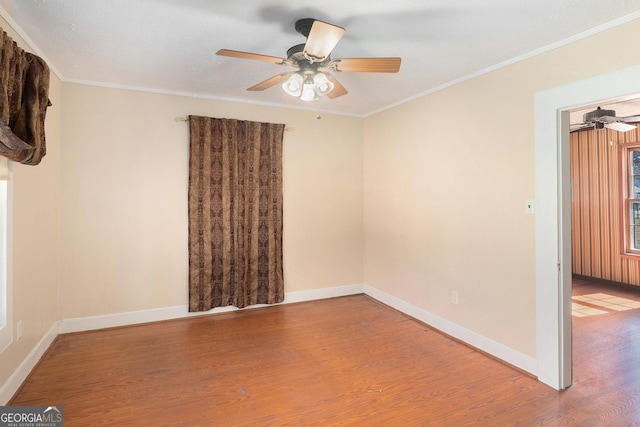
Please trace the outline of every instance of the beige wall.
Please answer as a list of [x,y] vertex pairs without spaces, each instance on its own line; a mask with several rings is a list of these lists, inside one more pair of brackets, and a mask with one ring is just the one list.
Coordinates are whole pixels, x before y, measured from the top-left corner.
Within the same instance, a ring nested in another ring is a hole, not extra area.
[[175,121],[190,114],[287,124],[284,145],[284,249],[285,291],[290,292],[362,283],[362,128],[360,119],[326,114],[317,120],[318,113],[73,84],[64,84],[62,168],[62,227],[60,306],[61,318],[73,318],[174,306],[187,304],[187,241],[188,123]]
[[[535,317],[534,216],[524,214],[524,201],[534,195],[534,95],[537,91],[640,63],[638,50],[613,48],[640,35],[638,20],[363,119],[324,114],[320,121],[313,112],[88,86],[52,80],[52,103],[47,119],[48,155],[38,168],[15,166],[14,281],[14,321],[23,320],[25,337],[0,355],[0,384],[4,382],[56,320],[182,305],[186,305],[187,249],[186,195],[188,134],[186,123],[174,119],[191,114],[285,123],[290,130],[285,134],[284,166],[285,222],[285,291],[290,292],[365,283],[528,355],[535,355]],[[451,290],[459,291],[459,305],[450,304]]]
[[[13,163],[13,178],[12,182],[14,195],[13,206],[13,245],[9,249],[13,257],[13,317],[14,341],[0,356],[0,386],[8,379],[36,345],[53,326],[58,319],[57,295],[59,276],[59,229],[60,167],[62,83],[52,72],[49,96],[54,105],[47,110],[46,127],[47,153],[39,166],[26,166]],[[0,17],[0,27],[22,47],[29,50],[26,45],[4,20]],[[22,321],[23,337],[17,341],[15,330],[18,321]]]
[[[538,91],[640,63],[640,51],[612,48],[640,36],[640,19],[588,38],[473,79],[367,118],[364,123],[365,253],[364,282],[525,354],[535,356],[535,216],[524,214],[525,200],[534,197],[534,94]],[[459,291],[459,305],[450,303],[452,290]]]

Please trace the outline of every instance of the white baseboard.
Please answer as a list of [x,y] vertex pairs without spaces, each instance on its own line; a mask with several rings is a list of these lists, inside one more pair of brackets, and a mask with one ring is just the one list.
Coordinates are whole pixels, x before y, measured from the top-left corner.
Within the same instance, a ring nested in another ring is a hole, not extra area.
[[364,285],[347,285],[345,286],[319,289],[304,291],[290,292],[285,294],[285,299],[283,303],[292,303],[337,297],[364,293]]
[[[239,309],[231,306],[217,308],[204,312],[189,312],[187,304],[179,306],[167,307],[155,309],[144,310],[78,318],[64,319],[58,322],[58,334],[92,330],[159,321],[234,311]],[[283,304],[307,301],[363,293],[363,285],[349,285],[336,287],[285,293]],[[251,306],[255,308],[264,305]]]
[[[87,331],[92,330],[181,318],[233,311],[238,309],[234,307],[221,307],[204,312],[193,313],[188,311],[188,305],[161,308],[78,318],[64,319],[54,324],[51,328],[23,361],[18,368],[0,388],[0,405],[6,405],[36,365],[42,356],[52,343],[58,334]],[[308,301],[363,293],[363,285],[348,285],[337,287],[285,293],[285,298],[283,304]]]
[[125,312],[79,318],[63,319],[58,322],[58,334],[78,332],[115,327],[166,320],[181,318],[186,317],[188,313],[187,306],[174,306],[129,312]]
[[[358,284],[336,287],[286,293],[283,304],[300,302],[351,295],[364,293],[371,297],[427,324],[445,333],[531,374],[537,376],[538,364],[535,359],[485,337],[382,291],[367,285]],[[0,389],[0,405],[5,405],[18,389],[58,334],[85,331],[159,321],[191,317],[239,310],[234,307],[222,307],[204,312],[190,313],[186,305],[169,307],[61,320],[50,329]]]
[[384,292],[370,286],[364,284],[364,293],[375,299],[427,324],[428,325],[445,333],[522,370],[536,376],[538,375],[539,365],[536,359],[490,339],[450,321]]
[[[283,304],[308,301],[364,293],[377,300],[425,323],[447,334],[531,374],[537,376],[538,370],[538,364],[535,358],[521,353],[450,321],[429,312],[389,294],[367,285],[356,284],[344,286],[286,293]],[[76,332],[180,318],[219,313],[238,310],[234,307],[222,307],[204,312],[194,313],[188,312],[188,306],[178,306],[81,318],[61,320],[58,325],[58,333]]]
[[57,336],[57,324],[54,324],[45,334],[39,342],[35,346],[15,371],[0,388],[0,405],[6,405],[23,383]]

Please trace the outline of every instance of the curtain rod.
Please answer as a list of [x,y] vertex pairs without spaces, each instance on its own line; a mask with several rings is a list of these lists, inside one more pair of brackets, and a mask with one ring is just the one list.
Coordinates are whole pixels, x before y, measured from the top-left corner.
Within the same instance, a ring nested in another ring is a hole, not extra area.
[[[174,120],[177,122],[188,122],[188,117],[176,117]],[[285,131],[292,131],[293,129],[286,125],[285,126]],[[320,116],[317,116],[318,119],[320,119]]]

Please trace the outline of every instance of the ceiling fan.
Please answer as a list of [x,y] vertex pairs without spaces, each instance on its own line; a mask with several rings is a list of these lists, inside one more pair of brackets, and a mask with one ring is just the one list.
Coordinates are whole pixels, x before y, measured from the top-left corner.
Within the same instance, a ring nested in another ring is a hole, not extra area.
[[367,58],[353,58],[331,59],[330,54],[346,31],[344,28],[311,18],[299,19],[295,24],[295,30],[306,38],[306,43],[296,45],[288,49],[286,58],[265,55],[226,49],[219,50],[216,54],[230,57],[264,61],[292,67],[293,71],[281,73],[246,89],[250,91],[261,91],[281,83],[286,93],[306,101],[316,100],[325,95],[331,99],[347,94],[347,91],[330,72],[364,72],[397,73],[400,67],[401,58],[397,57]]
[[588,129],[598,129],[609,128],[621,132],[626,132],[637,128],[636,126],[628,123],[636,123],[640,122],[640,115],[621,117],[616,117],[616,112],[613,110],[607,110],[597,107],[597,109],[593,111],[583,114],[583,123],[573,124],[570,125],[570,132]]

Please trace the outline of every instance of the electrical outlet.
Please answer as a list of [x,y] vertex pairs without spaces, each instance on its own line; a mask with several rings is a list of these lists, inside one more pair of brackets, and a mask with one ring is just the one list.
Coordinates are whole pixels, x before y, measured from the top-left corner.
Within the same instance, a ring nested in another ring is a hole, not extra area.
[[458,304],[458,292],[454,290],[454,291],[451,292],[451,303],[454,304]]
[[22,320],[21,320],[17,322],[16,327],[16,340],[20,340],[22,338],[23,332],[23,324]]

